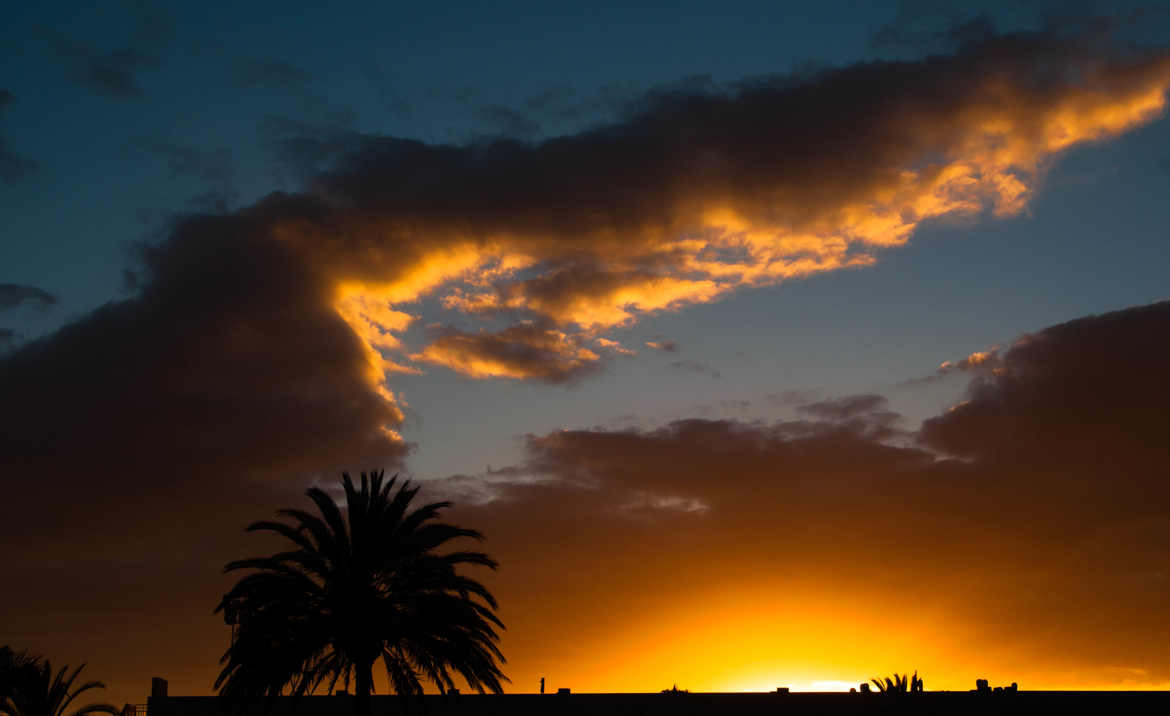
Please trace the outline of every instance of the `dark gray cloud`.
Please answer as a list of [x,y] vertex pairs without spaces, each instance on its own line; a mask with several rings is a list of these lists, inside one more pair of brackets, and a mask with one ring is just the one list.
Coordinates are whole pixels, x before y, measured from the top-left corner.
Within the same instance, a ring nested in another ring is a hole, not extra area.
[[391,114],[401,117],[408,117],[414,112],[411,104],[395,91],[393,80],[383,68],[376,58],[371,57],[360,65],[362,74],[375,90],[381,103]]
[[764,400],[772,405],[781,407],[798,406],[803,404],[815,402],[820,394],[819,391],[811,390],[785,390],[778,393],[769,393],[764,396]]
[[679,371],[695,373],[707,376],[716,379],[722,378],[722,374],[708,363],[688,360],[681,360],[677,361],[673,361],[668,364],[671,369]]
[[102,49],[90,42],[69,37],[51,28],[44,30],[44,34],[52,51],[63,64],[71,80],[79,85],[87,87],[100,95],[116,99],[139,99],[144,95],[139,76],[142,70],[157,68],[161,62],[161,53],[172,33],[172,21],[165,7],[154,2],[143,0],[123,3],[117,8],[110,8],[111,13],[121,10],[131,35],[126,42],[112,49]]
[[[116,470],[134,470],[174,461],[188,467],[175,470],[173,480],[205,479],[209,470],[231,469],[235,475],[312,471],[361,454],[391,465],[405,454],[407,446],[387,431],[401,423],[401,412],[371,384],[369,361],[362,344],[324,298],[331,290],[285,249],[258,231],[274,213],[312,215],[313,202],[278,197],[229,216],[195,215],[177,219],[164,243],[139,246],[138,293],[132,298],[112,303],[4,357],[0,385],[7,409],[0,416],[0,452],[7,464],[40,464],[83,454]],[[42,391],[48,383],[62,391],[55,400]],[[71,406],[64,414],[55,407],[62,400]],[[288,452],[289,440],[299,442],[299,450]]]
[[188,199],[186,204],[194,211],[209,214],[221,214],[227,212],[238,203],[239,195],[228,187],[221,189],[215,189],[200,193]]
[[667,352],[678,352],[679,348],[679,344],[674,340],[660,336],[651,341],[645,341],[644,345],[652,349]]
[[994,21],[986,12],[978,10],[976,5],[950,0],[901,0],[893,18],[875,32],[871,40],[872,48],[880,52],[901,52],[908,51],[915,54],[928,54],[953,51],[969,44],[983,41],[995,35]]
[[0,137],[0,179],[11,182],[21,180],[35,172],[39,167],[37,162],[14,152],[10,149],[6,140]]
[[[34,161],[17,153],[10,149],[6,140],[0,136],[0,179],[11,182],[19,180],[24,178],[37,170],[38,164]],[[9,105],[15,101],[14,93],[4,89],[0,89],[0,112],[4,111]]]
[[[556,85],[529,96],[515,107],[496,103],[472,107],[473,116],[483,124],[483,129],[478,132],[479,137],[499,137],[530,141],[552,134],[568,131],[580,131],[582,127],[599,124],[635,114],[646,106],[647,97],[653,100],[660,93],[693,91],[702,84],[709,88],[715,85],[706,77],[701,80],[684,81],[647,90],[621,84],[607,84],[591,95],[579,95],[576,90],[566,85]],[[453,99],[462,105],[472,105],[479,97],[479,91],[466,90],[453,94]]]
[[924,443],[936,449],[960,456],[984,455],[991,451],[1004,459],[1043,460],[1046,453],[1077,454],[1095,462],[1098,448],[1103,445],[1129,446],[1137,463],[1114,455],[1112,472],[1120,484],[1131,478],[1134,466],[1142,473],[1170,463],[1170,444],[1164,439],[1168,415],[1159,400],[1170,393],[1170,372],[1165,370],[1165,357],[1170,351],[1170,301],[1142,307],[1070,321],[1021,338],[997,358],[996,370],[977,374],[968,386],[966,400],[944,415],[926,422],[922,431]]
[[370,138],[352,129],[355,117],[352,111],[348,110],[334,113],[318,122],[304,121],[276,115],[268,115],[260,122],[259,131],[262,139],[271,149],[279,167],[292,173],[299,181],[308,181],[317,173],[328,169],[341,158],[359,153],[370,143]]
[[553,108],[561,107],[573,100],[576,94],[572,87],[565,85],[558,85],[546,89],[527,98],[524,102],[524,106],[529,110],[536,112],[543,112]]
[[103,51],[88,44],[57,37],[53,44],[55,52],[64,63],[72,80],[78,84],[89,88],[101,95],[117,99],[136,99],[144,96],[138,76],[140,70],[157,68],[161,61],[157,55],[132,48]]
[[873,394],[864,394],[797,405],[798,412],[821,419],[835,421],[847,420],[885,410],[888,402],[884,396]]
[[276,59],[264,59],[242,58],[235,61],[232,66],[233,76],[240,87],[247,89],[258,89],[303,90],[310,81],[310,74],[293,65]]
[[57,296],[35,286],[7,283],[0,283],[0,310],[9,310],[24,305],[29,305],[43,310],[55,306],[58,302]]
[[1164,3],[1125,2],[1105,3],[1098,0],[1031,0],[1008,7],[994,3],[959,0],[901,0],[893,17],[875,32],[871,40],[871,48],[880,53],[915,56],[954,52],[964,47],[983,42],[997,34],[993,14],[1051,35],[1090,37],[1101,43],[1111,43],[1117,46],[1160,44],[1170,17],[1170,8]]
[[541,132],[541,125],[527,114],[501,105],[487,105],[476,110],[475,116],[490,127],[489,133],[519,139],[532,139]]
[[146,150],[164,159],[169,170],[175,176],[189,176],[219,187],[228,187],[234,178],[235,168],[230,150],[224,149],[204,149],[169,141],[155,140],[145,140],[140,143]]

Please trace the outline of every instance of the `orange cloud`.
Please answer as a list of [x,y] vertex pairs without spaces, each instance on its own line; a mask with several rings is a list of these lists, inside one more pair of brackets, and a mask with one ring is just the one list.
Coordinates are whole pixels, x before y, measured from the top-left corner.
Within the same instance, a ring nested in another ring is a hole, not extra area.
[[614,351],[615,353],[632,356],[638,353],[634,350],[625,348],[617,341],[605,338],[596,338],[594,342],[603,348]]
[[[437,292],[442,306],[464,321],[505,314],[549,324],[583,342],[652,314],[716,300],[735,290],[874,263],[883,249],[904,245],[924,221],[987,212],[1004,217],[1022,212],[1055,155],[1077,144],[1106,139],[1162,115],[1170,82],[1170,55],[1112,57],[1069,42],[1023,36],[988,40],[957,55],[903,63],[880,63],[823,72],[801,85],[757,83],[734,91],[658,98],[628,120],[600,131],[528,145],[503,143],[481,150],[392,143],[382,162],[367,162],[323,180],[328,192],[349,197],[347,216],[304,231],[299,240],[331,279],[345,286],[335,308],[374,351],[421,356],[473,377],[543,377],[564,372],[564,366],[526,372],[484,359],[479,341],[448,339],[433,349],[400,346],[402,306]],[[401,183],[420,174],[434,178],[422,190]],[[548,351],[553,364],[563,363],[567,351]],[[354,298],[353,286],[371,287],[363,299]],[[599,360],[578,353],[574,361]]]
[[481,332],[469,334],[449,329],[421,352],[412,356],[412,359],[445,366],[474,378],[499,378],[538,379],[550,382],[562,382],[577,378],[596,369],[601,356],[579,344],[580,340],[555,329],[523,321],[497,333]]
[[958,361],[945,361],[937,368],[937,376],[943,376],[957,371],[993,373],[1000,370],[1000,346],[994,346],[984,351],[977,351]]
[[667,352],[677,352],[678,348],[678,345],[676,341],[667,339],[659,339],[661,340],[649,341],[645,341],[644,345],[649,348],[656,350]]

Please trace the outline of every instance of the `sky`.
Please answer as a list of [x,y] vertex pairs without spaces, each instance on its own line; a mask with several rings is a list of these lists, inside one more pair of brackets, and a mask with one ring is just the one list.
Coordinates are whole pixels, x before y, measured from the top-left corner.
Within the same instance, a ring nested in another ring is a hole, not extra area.
[[1170,8],[1158,3],[904,2],[580,4],[494,3],[301,5],[188,3],[31,4],[10,10],[0,36],[0,222],[0,553],[11,583],[0,592],[0,641],[88,667],[115,703],[143,701],[152,675],[170,679],[172,693],[209,694],[230,631],[211,611],[230,583],[224,563],[273,545],[242,529],[348,471],[383,469],[423,482],[426,495],[454,500],[449,519],[482,530],[502,569],[485,577],[500,599],[510,691],[535,692],[540,679],[579,691],[835,689],[885,673],[919,670],[930,688],[970,689],[976,677],[1034,688],[1165,688],[1170,684],[1166,418],[1170,193]]

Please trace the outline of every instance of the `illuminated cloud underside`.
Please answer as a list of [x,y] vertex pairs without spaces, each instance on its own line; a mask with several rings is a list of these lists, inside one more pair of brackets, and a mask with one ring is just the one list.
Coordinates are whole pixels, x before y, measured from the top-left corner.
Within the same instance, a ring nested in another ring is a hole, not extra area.
[[[468,157],[463,176],[436,179],[432,200],[441,205],[448,183],[468,193],[450,197],[451,213],[413,208],[400,217],[390,201],[343,230],[363,235],[359,249],[344,261],[325,263],[337,286],[335,308],[368,347],[369,379],[381,389],[381,374],[419,371],[410,361],[441,365],[471,377],[567,381],[595,369],[606,355],[584,348],[586,342],[609,348],[606,331],[635,322],[643,315],[716,300],[739,288],[773,285],[789,278],[873,264],[880,249],[904,245],[922,222],[943,217],[1020,214],[1054,155],[1076,144],[1112,137],[1163,113],[1170,72],[1167,57],[1105,62],[1069,48],[1031,47],[1004,41],[955,58],[827,72],[802,89],[760,87],[724,95],[668,99],[624,124],[593,134],[509,148],[498,169],[491,158]],[[433,294],[453,317],[481,325],[473,331],[450,328],[421,350],[404,345],[400,335],[415,318],[410,305]],[[646,132],[649,147],[628,161],[647,162],[662,181],[640,184],[619,151]],[[515,186],[478,201],[472,192],[490,174],[498,184]],[[854,98],[850,95],[867,76],[886,91]],[[574,192],[576,174],[613,185]],[[382,258],[409,239],[409,257]],[[491,328],[500,315],[516,321],[501,330]],[[826,112],[836,118],[827,129],[815,124]],[[583,152],[599,147],[605,159],[584,158]],[[641,192],[637,201],[615,196],[618,192]]]

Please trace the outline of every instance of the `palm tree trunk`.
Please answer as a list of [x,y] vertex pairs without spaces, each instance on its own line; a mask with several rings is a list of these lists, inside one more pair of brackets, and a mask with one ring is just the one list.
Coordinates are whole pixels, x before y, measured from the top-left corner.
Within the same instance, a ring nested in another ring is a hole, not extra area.
[[373,662],[356,665],[355,672],[355,716],[372,716],[372,672]]

